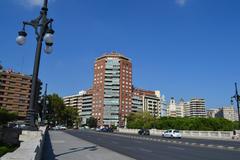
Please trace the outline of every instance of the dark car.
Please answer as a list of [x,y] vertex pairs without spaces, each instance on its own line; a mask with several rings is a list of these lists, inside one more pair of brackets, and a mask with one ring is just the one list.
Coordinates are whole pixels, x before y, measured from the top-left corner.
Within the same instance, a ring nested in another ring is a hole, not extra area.
[[139,135],[150,135],[150,131],[147,129],[140,129],[138,132]]
[[109,128],[105,127],[106,128],[102,128],[101,131],[102,132],[113,132],[113,128]]

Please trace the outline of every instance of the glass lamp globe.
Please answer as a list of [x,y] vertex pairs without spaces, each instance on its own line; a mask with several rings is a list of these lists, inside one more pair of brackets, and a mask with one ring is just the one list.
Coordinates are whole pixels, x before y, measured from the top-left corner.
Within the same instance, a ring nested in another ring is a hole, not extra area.
[[44,37],[44,41],[47,43],[53,43],[53,34],[51,33],[46,33]]
[[19,35],[16,39],[17,44],[19,45],[23,45],[25,43],[26,39],[26,37],[21,35]]
[[45,53],[50,54],[52,53],[53,49],[53,47],[51,46],[46,45],[45,52]]
[[27,34],[24,30],[19,32],[18,33],[18,37],[16,39],[17,44],[22,45],[25,43]]

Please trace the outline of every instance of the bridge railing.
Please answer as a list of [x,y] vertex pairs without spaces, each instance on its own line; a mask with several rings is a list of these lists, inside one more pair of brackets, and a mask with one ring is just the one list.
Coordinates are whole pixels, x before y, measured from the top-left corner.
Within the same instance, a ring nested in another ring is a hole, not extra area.
[[[223,139],[228,140],[232,139],[236,139],[240,140],[239,139],[240,132],[238,130],[236,135],[235,136],[233,131],[196,131],[184,130],[180,130],[180,132],[182,135],[182,137],[194,138],[211,139]],[[137,134],[139,130],[140,129],[132,129],[120,128],[117,130],[121,133]],[[150,129],[150,135],[161,136],[162,134],[165,130]]]
[[1,156],[1,160],[9,160],[13,159],[22,160],[41,160],[42,150],[44,143],[45,135],[46,131],[46,127],[41,127],[40,126],[39,131],[22,131],[22,133],[19,137],[19,139],[21,142],[20,147],[13,152],[12,153],[8,153],[2,157]]

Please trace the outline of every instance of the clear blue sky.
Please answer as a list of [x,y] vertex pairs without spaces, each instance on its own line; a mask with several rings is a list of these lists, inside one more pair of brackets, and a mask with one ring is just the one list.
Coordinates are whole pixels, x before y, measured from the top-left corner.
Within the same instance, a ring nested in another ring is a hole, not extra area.
[[[182,96],[186,101],[193,97],[200,97],[205,98],[208,107],[217,107],[230,104],[230,98],[234,93],[234,82],[240,83],[240,72],[239,68],[240,52],[240,0],[139,0],[50,0],[49,11],[49,17],[54,18],[55,39],[54,52],[50,55],[42,54],[39,78],[44,82],[49,83],[49,93],[55,92],[63,96],[77,93],[79,90],[91,87],[93,78],[93,65],[96,57],[113,50],[121,52],[133,60],[133,82],[135,86],[152,90],[160,90],[168,99],[172,96],[179,100]],[[0,46],[0,61],[5,68],[10,68],[28,74],[32,74],[33,63],[36,43],[32,27],[27,29],[28,35],[26,44],[21,48],[14,42],[18,32],[21,28],[21,21],[34,19],[39,13],[40,8],[38,0],[0,0],[1,33]]]

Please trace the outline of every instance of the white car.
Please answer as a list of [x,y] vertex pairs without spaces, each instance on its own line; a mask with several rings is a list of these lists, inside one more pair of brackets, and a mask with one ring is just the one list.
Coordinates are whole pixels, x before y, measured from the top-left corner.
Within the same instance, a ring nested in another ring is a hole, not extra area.
[[67,128],[65,126],[61,125],[56,125],[58,126],[53,127],[53,130],[66,130]]
[[182,136],[179,131],[180,130],[169,129],[171,130],[166,130],[168,131],[163,132],[162,137],[175,138],[182,138]]

